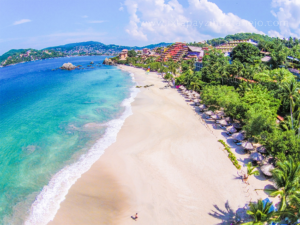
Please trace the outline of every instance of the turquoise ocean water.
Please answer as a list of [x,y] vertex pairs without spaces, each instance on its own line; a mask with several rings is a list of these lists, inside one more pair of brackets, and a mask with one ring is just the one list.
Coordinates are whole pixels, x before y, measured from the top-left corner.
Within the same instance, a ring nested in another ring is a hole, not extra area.
[[[93,56],[89,57],[81,57],[63,58],[32,62],[0,68],[0,194],[0,224],[45,224],[52,219],[72,184],[97,160],[108,146],[115,141],[117,133],[120,129],[125,119],[131,112],[130,105],[136,93],[133,88],[134,82],[130,74],[113,67],[100,65],[105,57],[101,56]],[[66,62],[70,62],[76,65],[81,65],[86,69],[70,71],[52,70],[59,67]],[[86,67],[91,61],[95,61],[94,68]]]

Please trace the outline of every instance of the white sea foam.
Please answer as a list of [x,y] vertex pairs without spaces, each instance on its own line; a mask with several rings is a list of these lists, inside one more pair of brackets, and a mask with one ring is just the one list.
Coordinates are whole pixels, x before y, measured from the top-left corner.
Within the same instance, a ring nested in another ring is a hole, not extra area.
[[[105,133],[102,138],[97,141],[87,153],[81,156],[79,160],[71,165],[65,167],[52,177],[52,178],[47,186],[45,186],[32,205],[30,210],[30,214],[24,224],[27,225],[45,225],[55,218],[55,216],[60,207],[60,203],[65,200],[65,196],[67,195],[68,191],[75,182],[80,178],[82,174],[89,170],[93,164],[97,161],[107,148],[116,141],[116,137],[122,126],[125,120],[128,116],[132,115],[131,104],[134,100],[139,90],[132,87],[130,97],[122,102],[122,106],[124,106],[125,110],[123,114],[117,119],[112,120],[106,123],[107,128]],[[134,77],[132,73],[130,75],[134,82]]]

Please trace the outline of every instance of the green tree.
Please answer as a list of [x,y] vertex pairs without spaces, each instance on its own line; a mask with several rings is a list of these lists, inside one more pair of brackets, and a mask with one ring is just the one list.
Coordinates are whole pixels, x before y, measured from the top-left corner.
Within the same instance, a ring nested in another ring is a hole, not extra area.
[[255,46],[249,43],[240,43],[233,49],[232,54],[232,59],[235,60],[237,59],[238,60],[242,63],[248,63],[253,64],[257,61],[260,60],[259,53],[260,55],[260,49]]
[[295,80],[289,83],[283,83],[279,92],[280,97],[283,102],[288,102],[290,107],[290,111],[292,126],[292,130],[293,128],[293,113],[295,105],[295,101],[296,101],[299,95],[298,90],[298,84]]
[[257,170],[257,166],[253,166],[252,162],[248,162],[247,167],[247,175],[250,176],[254,175],[255,176],[259,176],[260,174],[261,173]]
[[137,52],[136,54],[135,50],[131,49],[133,50],[129,50],[128,53],[128,57],[136,57],[137,56]]
[[295,198],[295,194],[298,194],[300,191],[300,162],[295,160],[291,155],[288,159],[282,162],[278,162],[276,166],[277,168],[273,169],[271,172],[273,176],[273,180],[275,184],[276,189],[265,189],[271,196],[275,197],[279,195],[281,199],[279,210],[285,210],[291,199]]

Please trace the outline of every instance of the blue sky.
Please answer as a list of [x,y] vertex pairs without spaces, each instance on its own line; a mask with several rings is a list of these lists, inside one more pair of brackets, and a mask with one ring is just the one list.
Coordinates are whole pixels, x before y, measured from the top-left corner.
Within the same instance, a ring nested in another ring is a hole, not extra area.
[[216,37],[224,37],[228,34],[232,34],[240,32],[252,32],[266,34],[271,36],[286,37],[292,36],[300,38],[300,0],[168,0],[84,0],[50,0],[0,0],[0,55],[11,49],[30,48],[41,49],[47,47],[90,40],[102,42],[106,44],[133,45],[141,46],[153,43],[183,41],[198,41],[210,39]]

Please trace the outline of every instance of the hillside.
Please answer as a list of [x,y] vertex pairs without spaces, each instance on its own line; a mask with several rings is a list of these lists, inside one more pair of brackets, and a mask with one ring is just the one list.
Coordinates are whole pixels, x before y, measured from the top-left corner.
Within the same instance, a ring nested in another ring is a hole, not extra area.
[[[170,45],[170,43],[165,43],[153,44],[141,47],[133,46],[135,47],[115,45],[114,44],[106,45],[100,42],[88,41],[89,42],[72,43],[64,45],[51,47],[46,48],[41,50],[29,49],[13,49],[3,54],[0,58],[0,65],[5,66],[22,62],[37,60],[49,58],[69,56],[82,55],[116,55],[120,53],[124,48],[129,50],[133,49],[138,50],[145,48],[152,49],[156,47],[161,47]],[[27,54],[28,50],[30,52]]]
[[255,33],[239,33],[232,35],[228,35],[224,38],[218,38],[212,39],[207,41],[207,43],[213,46],[214,46],[226,43],[230,41],[237,40],[242,40],[251,39],[259,42],[260,41],[272,41],[277,38],[273,38],[266,35],[257,34]]
[[86,42],[74,43],[64,45],[45,48],[49,50],[51,49],[59,51],[66,51],[77,50],[87,48],[91,48],[94,50],[111,50],[116,51],[118,52],[123,50],[124,49],[132,49],[139,50],[144,48],[148,48],[152,49],[156,47],[163,47],[169,45],[173,43],[164,43],[164,42],[156,44],[153,44],[141,47],[136,46],[130,47],[132,46],[124,46],[112,44],[106,45],[100,42],[90,41]]
[[23,54],[27,51],[30,50],[34,50],[32,49],[11,49],[11,50],[7,52],[0,56],[0,62],[4,61],[5,60],[10,56],[12,56],[16,54],[16,55]]

